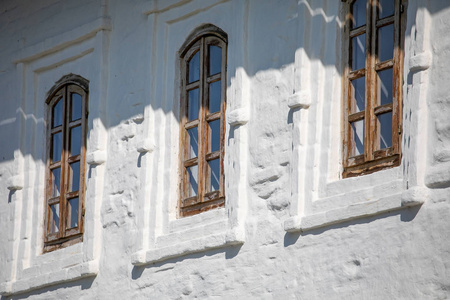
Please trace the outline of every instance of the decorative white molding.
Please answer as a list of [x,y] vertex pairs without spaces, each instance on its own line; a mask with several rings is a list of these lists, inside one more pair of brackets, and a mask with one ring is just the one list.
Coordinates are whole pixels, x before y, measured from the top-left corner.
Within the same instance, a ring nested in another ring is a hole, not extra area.
[[289,108],[293,109],[296,108],[308,109],[310,107],[311,103],[311,97],[309,91],[305,90],[301,91],[299,91],[292,95],[288,98],[288,104]]
[[232,111],[228,114],[227,119],[228,122],[231,126],[244,125],[249,121],[250,117],[250,113],[248,108],[244,107],[245,108],[239,108]]
[[177,243],[173,245],[161,248],[151,249],[146,251],[144,250],[136,252],[132,256],[132,264],[138,266],[165,261],[170,259],[187,255],[230,246],[243,244],[245,240],[245,233],[239,228],[235,228],[226,233],[221,233],[213,234],[181,243]]
[[54,285],[65,282],[68,282],[88,277],[96,276],[99,271],[99,264],[97,260],[90,261],[74,265],[70,267],[62,269],[56,272],[52,272],[47,274],[36,274],[27,278],[22,279],[18,281],[12,281],[0,283],[0,295],[7,296]]
[[427,69],[431,66],[432,58],[430,51],[426,51],[411,57],[409,61],[409,66],[410,70],[414,72],[418,71],[422,71]]
[[106,162],[106,158],[107,158],[106,152],[101,150],[96,150],[96,151],[88,153],[86,157],[86,160],[89,165],[100,165]]
[[304,217],[295,216],[287,219],[284,223],[284,229],[288,232],[303,232],[323,227],[341,223],[362,218],[379,214],[390,211],[401,209],[402,207],[420,205],[424,202],[426,193],[426,188],[416,188],[407,191],[401,194],[397,194],[374,201],[363,202],[311,215],[303,216]]
[[137,151],[140,153],[153,152],[155,148],[155,144],[153,140],[153,139],[148,138],[144,140],[142,145],[137,148]]
[[73,29],[67,32],[54,36],[36,44],[23,48],[17,54],[14,63],[19,63],[32,61],[49,54],[56,52],[94,36],[98,32],[102,30],[110,31],[112,28],[112,23],[110,18],[106,17],[100,17],[93,21]]

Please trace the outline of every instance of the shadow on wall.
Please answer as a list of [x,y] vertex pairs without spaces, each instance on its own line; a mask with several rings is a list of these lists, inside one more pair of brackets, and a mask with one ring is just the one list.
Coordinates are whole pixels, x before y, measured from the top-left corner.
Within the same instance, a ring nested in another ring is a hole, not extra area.
[[[341,76],[342,70],[340,59],[341,52],[337,35],[343,23],[340,13],[341,1],[290,0],[281,5],[275,1],[250,1],[248,3],[247,32],[243,32],[247,43],[241,48],[245,51],[243,60],[231,51],[242,47],[228,47],[228,64],[238,58],[242,63],[235,64],[233,69],[228,68],[228,78],[234,78],[237,68],[243,68],[249,77],[254,77],[257,73],[274,70],[281,70],[294,63],[296,54],[302,50],[312,63],[316,61],[325,67],[333,67]],[[110,49],[115,49],[110,54],[110,60],[118,65],[110,69],[108,88],[115,87],[114,93],[108,93],[109,120],[100,120],[106,128],[113,127],[144,112],[146,106],[151,104],[153,111],[161,110],[166,114],[173,114],[174,119],[179,120],[179,114],[164,101],[153,101],[144,92],[151,79],[144,76],[138,76],[134,74],[149,74],[148,70],[150,58],[146,58],[147,51],[141,47],[129,47],[130,44],[143,45],[142,38],[146,33],[147,19],[142,17],[142,11],[139,5],[131,5],[120,2],[116,4],[129,11],[139,17],[126,19],[130,21],[124,26],[115,26],[111,34]],[[15,116],[4,116],[5,119],[0,119],[0,140],[9,140],[16,135],[20,124],[25,124],[24,128],[33,128],[43,122],[21,107],[17,107]],[[18,143],[7,143],[1,146],[0,163],[14,159],[13,153],[18,147]],[[429,1],[425,4],[431,15],[450,7],[450,2],[442,1]],[[28,136],[22,149],[23,155],[35,155],[31,141],[34,137]],[[60,19],[63,12],[70,13],[66,8],[48,17],[50,24],[53,18]],[[410,35],[411,27],[415,20],[407,20],[406,36]],[[118,25],[125,21],[119,16],[111,15]],[[268,10],[271,14],[270,18],[263,17]],[[20,99],[18,91],[14,91],[15,98]],[[121,63],[125,51],[128,58]],[[0,29],[4,21],[0,14]],[[425,5],[419,1],[417,9]],[[35,160],[42,160],[42,157],[34,157]],[[409,0],[409,6],[416,1]],[[92,129],[92,119],[88,127]],[[14,77],[12,72],[6,76]],[[270,51],[261,51],[261,49],[270,49]],[[42,26],[38,21],[35,26]],[[75,27],[80,25],[74,21]],[[96,99],[90,99],[91,104]],[[120,109],[126,106],[130,109]],[[42,99],[43,106],[46,99]],[[172,87],[170,82],[167,87]]]
[[146,270],[151,271],[148,269],[155,269],[151,272],[159,272],[159,271],[173,268],[175,264],[184,260],[197,259],[201,257],[218,255],[220,254],[224,254],[226,259],[233,259],[239,252],[242,246],[241,244],[237,246],[232,246],[224,248],[216,249],[183,256],[170,259],[148,265],[142,266],[134,266],[131,273],[131,279],[135,280],[139,279]]
[[45,288],[37,289],[24,293],[11,296],[0,296],[0,300],[13,300],[26,299],[31,296],[35,296],[40,295],[45,298],[44,295],[48,293],[55,295],[54,292],[60,289],[75,289],[80,290],[80,298],[83,298],[83,290],[87,290],[90,289],[94,281],[95,277],[90,277],[92,278],[87,278],[61,284],[53,285]]

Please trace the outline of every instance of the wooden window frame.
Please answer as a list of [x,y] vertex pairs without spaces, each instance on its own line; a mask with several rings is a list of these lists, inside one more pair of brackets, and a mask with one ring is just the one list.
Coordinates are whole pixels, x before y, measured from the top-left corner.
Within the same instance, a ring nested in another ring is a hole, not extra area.
[[[184,217],[193,215],[216,208],[225,206],[224,150],[225,146],[224,140],[226,125],[225,121],[226,99],[226,69],[227,47],[227,34],[213,25],[208,24],[198,29],[189,37],[180,50],[181,73],[180,128],[180,181],[179,185],[180,189],[178,217]],[[207,183],[209,182],[208,161],[219,158],[220,166],[219,189],[211,192],[207,192]],[[221,80],[221,96],[220,111],[209,114],[209,84]],[[208,45],[221,47],[221,72],[213,75],[208,75],[209,61]],[[199,114],[198,119],[188,121],[188,91],[199,88]],[[210,153],[210,137],[208,122],[220,120],[220,150]],[[189,69],[188,65],[190,60],[198,52],[200,52],[200,71],[199,81],[188,83]],[[198,127],[198,157],[188,159],[188,153],[190,144],[187,129]],[[189,196],[189,176],[187,172],[187,167],[198,166],[197,185],[197,196]]]
[[[82,241],[84,230],[84,218],[85,178],[85,166],[87,125],[88,113],[88,81],[80,76],[70,74],[62,78],[50,91],[46,102],[47,106],[47,155],[45,205],[45,225],[44,252],[48,252],[77,243]],[[80,154],[71,156],[69,148],[70,146],[70,128],[81,127]],[[68,201],[78,197],[78,214],[77,227],[68,228],[67,223],[70,217],[68,210]],[[81,118],[73,121],[70,120],[71,116],[72,94],[79,94],[81,97]],[[61,132],[62,147],[60,161],[52,162],[53,135]],[[70,191],[70,187],[71,181],[70,164],[79,162],[79,186],[78,191]],[[51,233],[51,205],[59,204],[59,231]],[[62,124],[53,128],[53,107],[60,101],[62,101]],[[52,170],[60,168],[59,196],[52,197],[52,183],[53,177]]]
[[[345,60],[343,108],[343,158],[344,166],[343,177],[353,177],[400,165],[401,159],[402,124],[402,85],[405,14],[405,0],[395,0],[395,8],[394,15],[379,19],[378,0],[366,0],[366,24],[362,26],[352,29],[351,24],[353,18],[351,9],[355,0],[344,1],[346,8],[345,37],[343,45],[343,56]],[[377,29],[394,23],[394,34],[393,55],[392,59],[380,62],[377,55]],[[362,34],[366,34],[365,45],[365,68],[351,71],[352,49],[352,38]],[[393,74],[392,93],[392,103],[379,105],[379,90],[380,85],[377,72],[392,69]],[[392,143],[391,147],[380,149],[379,142],[380,131],[377,116],[392,111]],[[355,112],[355,106],[352,95],[352,81],[365,76],[365,111]],[[364,154],[353,155],[354,140],[351,122],[364,120]]]

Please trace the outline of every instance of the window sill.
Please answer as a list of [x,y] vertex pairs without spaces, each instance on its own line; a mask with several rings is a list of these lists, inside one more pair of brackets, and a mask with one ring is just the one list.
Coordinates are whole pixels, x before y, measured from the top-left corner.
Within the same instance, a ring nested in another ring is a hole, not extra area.
[[153,248],[149,248],[138,251],[132,255],[132,264],[136,266],[141,266],[154,263],[161,262],[174,258],[196,253],[200,253],[205,251],[243,244],[245,239],[245,235],[243,229],[238,226],[231,226],[230,221],[225,214],[226,209],[217,209],[196,215],[179,219],[173,220],[169,223],[168,232],[162,235],[157,237]]
[[315,229],[366,217],[372,216],[412,206],[421,205],[425,202],[427,195],[427,189],[423,187],[415,187],[400,193],[396,194],[373,201],[362,202],[331,210],[301,217],[295,216],[288,219],[284,222],[284,229],[288,232],[304,232]]
[[58,284],[72,281],[88,277],[96,276],[99,270],[98,261],[96,260],[85,262],[81,262],[67,267],[54,272],[41,273],[41,268],[37,267],[32,267],[23,271],[27,273],[27,275],[19,280],[6,282],[0,284],[0,295],[5,296],[17,294],[50,286]]

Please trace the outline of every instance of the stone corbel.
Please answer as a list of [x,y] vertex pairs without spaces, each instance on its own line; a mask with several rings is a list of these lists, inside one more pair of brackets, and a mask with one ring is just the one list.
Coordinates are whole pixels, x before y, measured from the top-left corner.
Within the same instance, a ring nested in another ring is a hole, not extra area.
[[87,154],[87,163],[90,165],[100,165],[106,162],[106,151],[100,150],[96,150]]
[[250,117],[250,113],[248,108],[239,108],[230,112],[227,119],[229,124],[232,126],[244,125],[249,121]]
[[155,144],[153,140],[149,138],[143,141],[142,145],[140,145],[137,149],[138,152],[141,153],[153,152],[155,148]]
[[426,70],[431,66],[432,58],[430,51],[426,51],[411,57],[409,61],[409,67],[412,72],[416,72]]
[[310,107],[311,103],[311,97],[309,91],[303,90],[305,91],[299,91],[292,95],[288,98],[288,104],[289,108],[293,109],[296,108],[308,109]]

